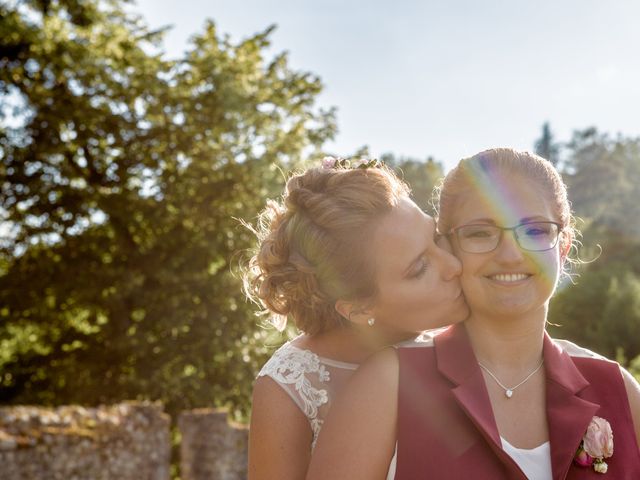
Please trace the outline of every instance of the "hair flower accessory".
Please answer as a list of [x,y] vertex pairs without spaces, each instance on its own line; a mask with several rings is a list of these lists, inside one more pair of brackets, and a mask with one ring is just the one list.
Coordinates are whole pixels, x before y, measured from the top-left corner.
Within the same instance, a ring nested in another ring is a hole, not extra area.
[[324,169],[328,169],[335,168],[338,161],[338,159],[334,157],[330,156],[327,156],[322,159],[322,168]]
[[324,169],[355,169],[378,168],[384,164],[377,159],[359,158],[349,159],[338,157],[327,156],[322,159],[321,167]]
[[600,417],[594,416],[591,421],[574,457],[574,462],[578,465],[585,467],[592,467],[597,473],[607,473],[608,466],[604,459],[612,456],[613,452],[613,435],[611,427],[608,421]]

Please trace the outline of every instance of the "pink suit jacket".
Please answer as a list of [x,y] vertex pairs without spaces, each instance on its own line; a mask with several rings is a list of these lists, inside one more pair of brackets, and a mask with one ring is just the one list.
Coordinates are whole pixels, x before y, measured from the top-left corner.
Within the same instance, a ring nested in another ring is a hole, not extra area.
[[[478,365],[463,324],[458,324],[449,328],[424,347],[399,348],[400,374],[398,405],[398,448],[396,480],[440,479],[490,480],[511,479],[526,480],[526,476],[501,446],[501,442],[482,373]],[[640,480],[640,457],[624,383],[617,364],[567,342],[553,340],[545,333],[543,354],[545,359],[547,416],[551,454],[553,480],[595,479]],[[603,475],[588,467],[581,467],[573,463],[574,455],[593,416],[604,417],[611,425],[614,437],[614,454],[607,461],[609,471]]]

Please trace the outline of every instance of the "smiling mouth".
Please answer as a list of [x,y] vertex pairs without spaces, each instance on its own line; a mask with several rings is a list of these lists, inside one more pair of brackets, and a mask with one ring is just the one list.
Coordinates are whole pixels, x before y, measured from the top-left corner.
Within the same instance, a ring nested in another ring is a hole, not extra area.
[[488,278],[499,282],[508,283],[513,283],[525,280],[531,276],[530,274],[518,273],[500,273],[502,274],[489,275]]

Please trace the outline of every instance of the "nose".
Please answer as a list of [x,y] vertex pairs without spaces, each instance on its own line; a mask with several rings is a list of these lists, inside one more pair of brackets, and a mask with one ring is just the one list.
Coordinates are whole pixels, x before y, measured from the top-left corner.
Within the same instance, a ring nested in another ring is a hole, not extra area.
[[442,275],[444,280],[448,281],[453,279],[461,275],[462,271],[462,265],[459,259],[447,250],[440,248],[440,259],[442,267]]
[[512,263],[522,261],[525,255],[523,250],[518,243],[515,236],[515,232],[511,231],[503,231],[502,237],[496,251],[496,254],[499,259],[505,262]]

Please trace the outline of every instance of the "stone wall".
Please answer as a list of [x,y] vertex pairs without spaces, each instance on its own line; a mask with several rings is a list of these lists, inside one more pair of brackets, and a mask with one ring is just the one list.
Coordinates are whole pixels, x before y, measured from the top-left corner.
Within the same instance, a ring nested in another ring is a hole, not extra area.
[[247,478],[247,461],[248,427],[241,425],[229,423],[226,410],[200,409],[182,413],[178,420],[178,426],[181,434],[180,467],[182,480],[243,480]]
[[0,480],[43,480],[169,480],[170,455],[169,418],[158,404],[125,403],[120,405],[91,408],[72,406],[49,408],[23,406],[0,407]]

